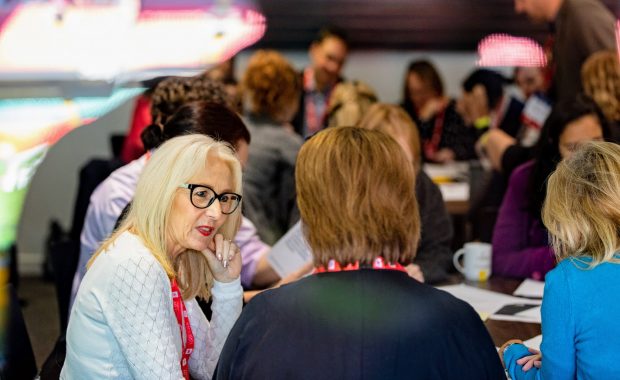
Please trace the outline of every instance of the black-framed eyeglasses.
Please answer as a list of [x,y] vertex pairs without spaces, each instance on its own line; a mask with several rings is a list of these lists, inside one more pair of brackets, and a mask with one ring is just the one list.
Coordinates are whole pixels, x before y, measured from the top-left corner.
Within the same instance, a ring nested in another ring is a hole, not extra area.
[[218,195],[213,189],[205,185],[193,184],[183,184],[178,187],[189,189],[190,191],[190,200],[193,206],[200,209],[205,209],[212,205],[215,200],[218,199],[220,203],[221,210],[223,214],[230,214],[234,212],[240,204],[242,197],[241,195],[231,192],[226,192]]

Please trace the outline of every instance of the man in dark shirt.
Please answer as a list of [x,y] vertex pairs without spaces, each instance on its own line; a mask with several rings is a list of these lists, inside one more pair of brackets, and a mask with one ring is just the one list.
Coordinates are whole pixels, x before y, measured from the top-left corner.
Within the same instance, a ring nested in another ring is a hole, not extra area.
[[616,50],[615,29],[615,17],[600,0],[514,0],[516,14],[525,14],[535,23],[553,23],[554,32],[553,37],[553,51],[551,66],[554,71],[550,96],[558,101],[574,98],[582,89],[580,72],[582,64],[593,53],[603,50]]

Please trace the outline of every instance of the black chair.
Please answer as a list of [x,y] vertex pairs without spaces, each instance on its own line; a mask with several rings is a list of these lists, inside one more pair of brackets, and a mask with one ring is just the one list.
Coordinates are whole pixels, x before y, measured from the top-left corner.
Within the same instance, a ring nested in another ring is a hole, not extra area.
[[2,291],[8,296],[8,318],[6,348],[6,357],[7,361],[5,367],[0,369],[1,379],[33,379],[37,373],[37,367],[31,343],[15,289],[11,283],[6,286],[2,287]]
[[491,243],[495,224],[502,201],[507,188],[507,179],[500,173],[496,171],[491,171],[479,176],[476,181],[470,182],[470,209],[468,213],[468,218],[472,227],[472,235],[470,239]]
[[73,280],[79,260],[80,242],[80,237],[83,227],[91,195],[98,185],[110,175],[113,171],[123,165],[119,159],[92,159],[80,170],[77,195],[74,207],[72,228],[69,233],[60,232],[56,239],[50,239],[48,250],[54,273],[60,315],[61,333],[65,332],[68,322],[69,304]]
[[114,134],[110,136],[110,142],[113,155],[114,158],[120,158],[120,157],[124,143],[126,138],[126,134]]

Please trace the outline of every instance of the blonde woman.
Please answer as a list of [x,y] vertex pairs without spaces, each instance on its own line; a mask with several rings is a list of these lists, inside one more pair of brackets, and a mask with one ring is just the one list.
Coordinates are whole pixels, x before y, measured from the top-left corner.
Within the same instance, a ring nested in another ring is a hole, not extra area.
[[561,162],[548,180],[547,194],[542,213],[543,221],[549,232],[558,264],[555,269],[547,274],[542,309],[542,325],[543,339],[540,352],[526,347],[519,341],[509,341],[500,349],[500,354],[512,379],[620,379],[620,363],[617,359],[620,352],[620,305],[617,298],[620,293],[620,235],[618,229],[620,222],[620,145],[604,142],[589,142],[569,158]]
[[399,144],[416,171],[415,195],[418,202],[421,225],[421,237],[414,263],[408,264],[407,269],[411,276],[422,282],[436,283],[446,279],[448,272],[452,265],[452,255],[451,246],[453,235],[452,222],[443,202],[443,198],[439,189],[421,168],[421,154],[419,134],[414,122],[404,110],[398,106],[380,103],[376,103],[370,107],[358,126],[362,128],[385,132]]
[[365,83],[360,81],[350,81],[337,84],[334,88],[329,100],[327,116],[329,127],[346,126],[356,126],[368,110],[371,105],[377,102],[377,97],[373,89]]
[[415,173],[405,154],[394,140],[382,132],[350,127],[338,127],[321,130],[305,143],[300,152],[296,170],[296,185],[299,207],[305,235],[314,257],[315,273],[298,281],[258,294],[246,307],[226,342],[218,367],[217,379],[376,379],[449,379],[495,380],[504,375],[496,350],[479,316],[470,306],[446,293],[416,281],[408,276],[403,266],[414,259],[419,238],[420,223],[414,189]]
[[[164,143],[151,157],[139,179],[133,201],[125,220],[93,256],[74,303],[67,332],[67,354],[61,375],[62,379],[99,378],[172,379],[211,378],[225,339],[242,309],[242,290],[239,279],[241,264],[239,249],[232,241],[240,223],[241,166],[231,147],[203,135],[189,135],[174,138]],[[207,299],[213,296],[212,320],[208,322],[194,298],[199,297]]]

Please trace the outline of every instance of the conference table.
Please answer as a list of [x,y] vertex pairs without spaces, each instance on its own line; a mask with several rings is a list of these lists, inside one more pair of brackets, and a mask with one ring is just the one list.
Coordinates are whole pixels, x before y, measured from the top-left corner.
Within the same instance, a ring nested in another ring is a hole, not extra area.
[[[541,334],[541,325],[537,323],[530,323],[487,319],[484,323],[492,338],[495,345],[499,347],[509,339],[520,339],[524,341]],[[491,277],[487,282],[465,281],[461,275],[453,275],[447,282],[441,285],[452,285],[462,283],[478,288],[497,292],[510,295],[515,291],[517,287],[521,284],[522,280],[497,277]]]
[[442,195],[446,209],[452,220],[454,234],[452,248],[455,250],[461,247],[465,242],[470,241],[478,229],[478,225],[472,225],[470,218],[468,214],[470,210],[470,204],[480,197],[484,192],[491,173],[482,161],[472,160],[468,161],[454,162],[443,164],[424,163],[423,168],[424,172],[437,184]]

